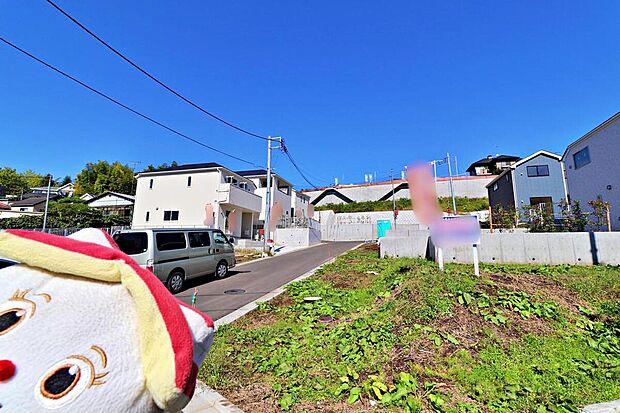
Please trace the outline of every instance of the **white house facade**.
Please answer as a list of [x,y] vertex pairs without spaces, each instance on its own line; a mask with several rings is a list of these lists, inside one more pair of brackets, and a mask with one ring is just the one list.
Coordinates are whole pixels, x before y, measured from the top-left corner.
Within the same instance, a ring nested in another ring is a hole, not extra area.
[[[271,179],[272,181],[272,192],[271,203],[272,207],[278,203],[282,208],[282,219],[287,219],[291,217],[292,198],[293,188],[292,184],[287,181],[277,174],[272,173]],[[252,181],[256,189],[255,188],[254,193],[263,199],[259,216],[259,225],[264,226],[266,207],[267,175],[267,170],[261,170],[237,171],[238,174]]]
[[141,172],[136,176],[137,184],[132,226],[136,228],[155,227],[204,227],[217,228],[238,238],[252,238],[262,209],[262,198],[255,193],[256,187],[252,181],[216,163],[182,165],[158,171]]
[[104,215],[117,215],[126,217],[130,217],[132,213],[135,200],[135,196],[109,191],[92,198],[86,202],[88,206],[102,211]]
[[619,112],[568,146],[562,157],[564,164],[569,197],[571,201],[579,201],[582,208],[586,213],[592,210],[587,203],[600,197],[610,204],[610,219],[612,229],[616,231],[620,230],[620,170],[618,166],[620,162],[620,112]]

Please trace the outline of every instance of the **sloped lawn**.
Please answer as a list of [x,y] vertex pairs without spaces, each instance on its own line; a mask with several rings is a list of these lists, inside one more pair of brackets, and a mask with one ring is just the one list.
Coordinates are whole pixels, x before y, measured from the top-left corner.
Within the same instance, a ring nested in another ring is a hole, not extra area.
[[[316,276],[291,285],[285,293],[234,323],[219,330],[213,347],[200,372],[200,378],[247,412],[402,412],[577,412],[579,407],[592,403],[620,399],[620,269],[615,267],[537,266],[483,266],[481,278],[473,277],[471,266],[449,264],[445,273],[439,272],[433,263],[415,259],[379,259],[375,248],[365,247],[348,253],[320,270]],[[307,296],[321,296],[321,300],[311,303],[303,302]]]

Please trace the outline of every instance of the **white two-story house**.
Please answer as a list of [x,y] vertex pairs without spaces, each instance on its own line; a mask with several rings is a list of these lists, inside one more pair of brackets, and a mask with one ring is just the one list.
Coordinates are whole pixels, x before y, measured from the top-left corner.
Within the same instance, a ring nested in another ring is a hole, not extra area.
[[[279,221],[285,221],[291,219],[291,213],[293,189],[292,184],[284,179],[276,173],[272,173],[272,192],[271,203],[272,207],[278,203],[282,208],[282,215]],[[238,174],[252,181],[256,188],[254,192],[263,199],[258,225],[264,227],[265,214],[266,208],[267,171],[263,169],[255,170],[237,171]]]
[[217,228],[238,238],[253,238],[254,228],[258,222],[263,206],[262,197],[255,193],[257,189],[253,181],[216,163],[202,163],[182,165],[161,170],[140,172],[136,176],[137,184],[132,226],[136,228],[155,227],[204,227]]

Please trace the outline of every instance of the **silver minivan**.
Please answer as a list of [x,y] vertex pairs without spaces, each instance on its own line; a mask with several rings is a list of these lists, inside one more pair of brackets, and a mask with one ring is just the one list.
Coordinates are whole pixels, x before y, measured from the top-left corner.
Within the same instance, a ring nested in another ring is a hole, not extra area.
[[210,229],[138,229],[122,230],[115,233],[113,237],[121,250],[130,256],[141,266],[153,272],[167,287],[174,294],[181,292],[186,280],[195,277],[212,274],[217,278],[223,278],[227,275],[229,268],[234,267],[236,263],[232,239],[228,239],[222,231]]

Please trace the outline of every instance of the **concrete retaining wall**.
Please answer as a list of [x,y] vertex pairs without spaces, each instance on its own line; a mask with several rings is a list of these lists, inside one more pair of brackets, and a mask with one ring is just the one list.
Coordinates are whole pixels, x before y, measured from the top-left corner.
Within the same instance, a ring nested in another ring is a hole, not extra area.
[[321,242],[321,235],[320,230],[312,228],[279,228],[275,230],[274,241],[276,245],[285,246],[309,246],[317,244]]
[[[578,233],[494,233],[482,232],[481,237],[481,242],[478,248],[480,261],[485,263],[548,264],[575,264],[586,265],[599,264],[620,265],[620,233],[616,232]],[[387,237],[380,240],[381,256],[420,257],[428,241],[423,240],[429,235],[424,231],[420,231],[420,235]],[[472,246],[460,246],[462,247],[444,249],[443,253],[445,262],[472,263]],[[433,255],[434,247],[430,246],[426,257]]]

